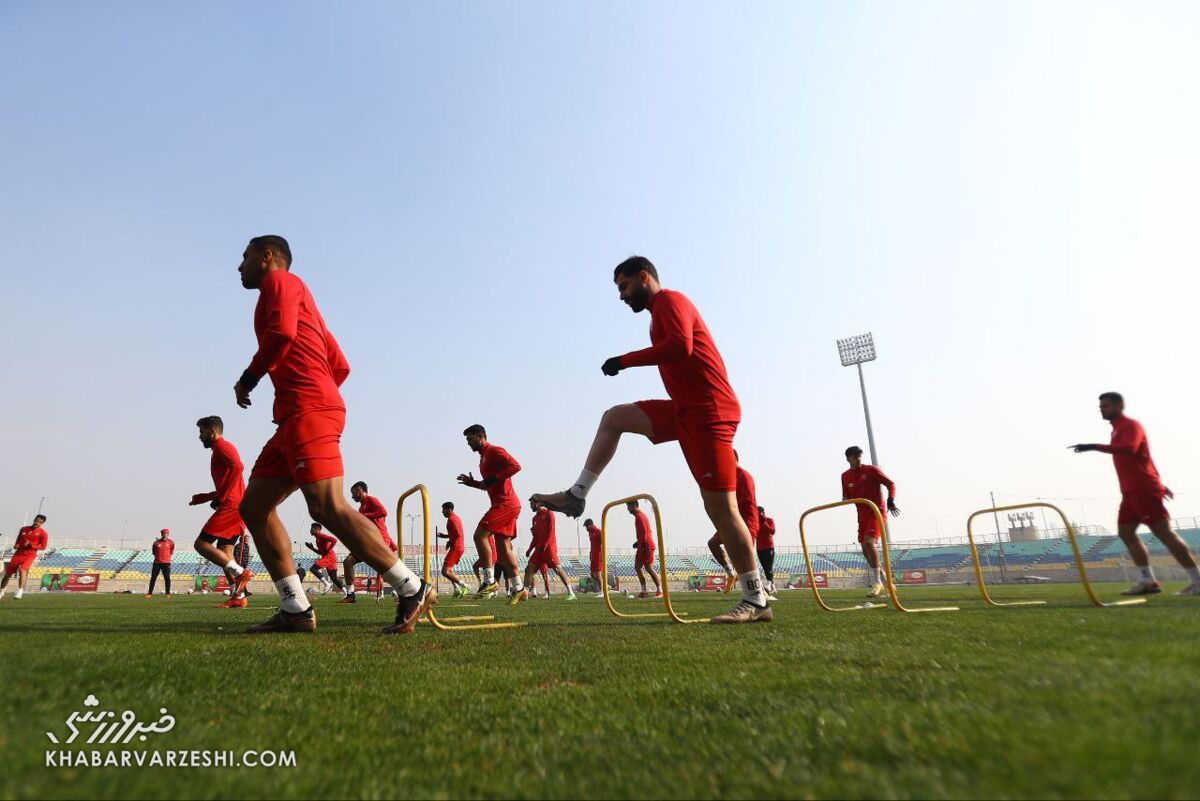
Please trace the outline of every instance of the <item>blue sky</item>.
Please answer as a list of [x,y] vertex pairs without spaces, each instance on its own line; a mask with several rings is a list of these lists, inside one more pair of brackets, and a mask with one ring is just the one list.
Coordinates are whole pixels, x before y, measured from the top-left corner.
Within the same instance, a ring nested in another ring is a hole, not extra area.
[[[873,330],[881,358],[867,369],[881,463],[900,485],[896,539],[962,535],[966,515],[989,501],[1060,497],[1076,521],[1114,525],[1117,485],[1106,457],[1069,454],[1066,444],[1107,439],[1094,396],[1117,388],[1146,427],[1179,515],[1200,514],[1192,355],[1200,156],[1199,7],[1185,3],[426,3],[99,4],[0,3],[0,145],[7,161],[0,189],[0,331],[5,337],[0,530],[8,533],[46,495],[52,536],[150,536],[164,525],[190,539],[205,517],[185,501],[210,483],[193,420],[220,413],[248,466],[271,431],[265,383],[248,412],[236,408],[230,387],[253,353],[253,294],[240,288],[234,268],[250,235],[282,233],[352,364],[344,451],[350,480],[366,479],[390,507],[401,490],[421,480],[475,523],[484,496],[453,484],[455,474],[477,467],[459,432],[478,421],[526,466],[515,482],[521,495],[560,488],[575,478],[599,416],[609,404],[664,395],[654,369],[601,376],[604,358],[646,345],[648,321],[617,302],[610,268],[633,252],[653,259],[666,285],[689,294],[711,326],[745,410],[737,446],[788,546],[802,510],[837,497],[844,447],[866,441],[854,372],[838,366],[835,338]],[[660,497],[672,544],[699,546],[711,532],[677,447],[629,439],[594,493],[594,504],[640,490]],[[850,512],[819,522],[818,542],[850,542]],[[307,526],[302,502],[294,498],[283,515],[296,540]],[[562,546],[572,546],[574,523],[559,522]]]

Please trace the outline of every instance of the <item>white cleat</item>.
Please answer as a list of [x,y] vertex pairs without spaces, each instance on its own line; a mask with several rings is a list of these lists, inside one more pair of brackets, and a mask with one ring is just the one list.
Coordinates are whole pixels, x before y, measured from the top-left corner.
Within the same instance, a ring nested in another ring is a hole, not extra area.
[[1151,582],[1140,582],[1129,589],[1122,592],[1121,595],[1126,596],[1143,596],[1157,594],[1161,592],[1161,584],[1156,580]]
[[728,624],[758,622],[770,622],[773,618],[773,612],[770,606],[759,607],[743,599],[733,609],[726,613],[712,617],[709,623],[720,624]]
[[1186,587],[1173,594],[1176,596],[1181,597],[1200,596],[1200,582],[1193,582]]
[[866,597],[871,598],[876,598],[881,596],[883,592],[883,584],[879,582],[875,582],[871,587]]

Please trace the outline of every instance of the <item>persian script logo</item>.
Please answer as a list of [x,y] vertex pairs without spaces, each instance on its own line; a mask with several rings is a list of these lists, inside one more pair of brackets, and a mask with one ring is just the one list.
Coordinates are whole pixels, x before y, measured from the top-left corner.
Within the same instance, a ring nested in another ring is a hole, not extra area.
[[91,693],[83,702],[85,710],[72,712],[65,722],[70,734],[63,741],[51,731],[45,734],[53,744],[72,744],[92,726],[91,735],[83,743],[88,744],[128,744],[136,737],[144,743],[151,733],[162,734],[170,731],[175,727],[176,719],[168,713],[166,708],[160,708],[160,718],[152,723],[141,723],[132,710],[124,710],[118,718],[117,712],[97,709],[101,702]]

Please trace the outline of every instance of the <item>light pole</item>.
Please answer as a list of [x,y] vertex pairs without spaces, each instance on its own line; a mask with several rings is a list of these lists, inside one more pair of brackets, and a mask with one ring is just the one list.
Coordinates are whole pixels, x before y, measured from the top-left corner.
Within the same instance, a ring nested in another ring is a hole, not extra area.
[[857,366],[866,424],[868,442],[872,465],[879,466],[879,462],[875,446],[863,371],[862,364],[876,359],[876,354],[872,334],[868,333],[837,340],[838,353],[843,367]]
[[994,496],[994,492],[989,492],[992,505],[996,531],[1000,572],[1000,583],[1006,583],[1006,567],[1003,548],[1003,543],[999,520]]

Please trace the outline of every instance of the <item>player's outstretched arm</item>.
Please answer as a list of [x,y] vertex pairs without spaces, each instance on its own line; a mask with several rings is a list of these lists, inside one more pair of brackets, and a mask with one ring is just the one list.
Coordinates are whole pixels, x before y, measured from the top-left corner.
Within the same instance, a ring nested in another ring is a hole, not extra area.
[[886,503],[887,511],[894,517],[900,516],[900,511],[896,505],[894,497],[888,496]]
[[207,493],[199,493],[193,495],[189,503],[190,506],[198,505],[210,502],[216,500],[217,496],[216,492],[211,492]]
[[1095,444],[1077,444],[1072,446],[1068,446],[1068,449],[1072,449],[1076,453],[1081,453],[1100,450],[1102,446]]
[[458,483],[476,489],[485,489],[486,484],[474,478],[473,472],[462,474],[458,474],[457,479]]

